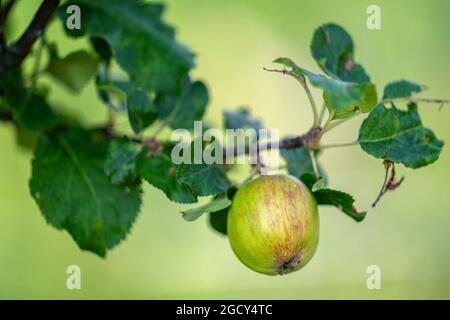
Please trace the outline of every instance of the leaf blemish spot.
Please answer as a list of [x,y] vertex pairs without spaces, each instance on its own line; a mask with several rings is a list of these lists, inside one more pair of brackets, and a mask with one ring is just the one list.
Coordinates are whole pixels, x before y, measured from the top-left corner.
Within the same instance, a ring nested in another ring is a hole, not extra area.
[[168,173],[171,177],[172,176],[176,173],[176,168],[175,167],[171,167],[170,169],[169,167]]
[[350,59],[346,61],[344,65],[345,70],[349,71],[353,69],[355,65],[352,59]]

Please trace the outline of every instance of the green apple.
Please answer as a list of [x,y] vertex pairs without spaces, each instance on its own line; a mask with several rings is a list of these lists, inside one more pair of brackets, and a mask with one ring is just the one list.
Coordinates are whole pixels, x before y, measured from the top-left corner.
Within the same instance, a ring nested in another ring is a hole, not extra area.
[[307,187],[295,177],[284,175],[269,175],[259,177],[240,188],[235,195],[228,216],[227,232],[232,249],[241,262],[254,271],[269,275],[282,275],[299,269],[308,263],[314,254],[318,245],[319,231],[319,219],[317,205],[315,199]]

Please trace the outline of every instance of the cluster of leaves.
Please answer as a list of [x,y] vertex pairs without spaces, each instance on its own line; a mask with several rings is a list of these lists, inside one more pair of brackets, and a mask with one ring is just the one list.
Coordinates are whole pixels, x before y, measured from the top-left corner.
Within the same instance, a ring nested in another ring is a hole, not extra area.
[[[80,248],[105,256],[107,252],[125,238],[136,219],[141,205],[143,180],[161,190],[171,201],[184,204],[196,203],[200,197],[212,197],[211,201],[201,206],[183,211],[183,218],[192,222],[208,212],[210,225],[218,232],[226,234],[227,210],[238,187],[228,177],[229,167],[224,165],[192,164],[175,165],[171,160],[172,142],[158,140],[157,133],[147,138],[145,133],[156,128],[193,129],[194,121],[203,119],[208,103],[208,90],[202,82],[191,79],[190,72],[194,66],[194,54],[175,39],[175,30],[163,20],[164,6],[136,0],[73,0],[59,8],[57,13],[63,26],[67,17],[66,9],[69,4],[79,5],[83,15],[82,30],[66,30],[68,36],[76,38],[87,37],[92,45],[92,51],[80,50],[60,58],[55,44],[43,43],[50,56],[49,64],[44,71],[76,93],[94,76],[99,98],[113,112],[124,112],[128,115],[132,136],[117,132],[112,122],[101,128],[86,128],[68,119],[49,103],[46,96],[35,82],[34,75],[27,77],[19,70],[11,70],[0,78],[2,97],[1,108],[11,113],[16,126],[41,134],[32,165],[30,191],[46,220],[54,227],[68,231]],[[311,85],[323,91],[323,100],[329,114],[326,125],[315,124],[324,133],[328,126],[363,113],[369,114],[361,127],[358,141],[364,151],[377,158],[403,164],[408,167],[416,168],[435,162],[444,144],[430,130],[423,127],[415,104],[409,104],[407,110],[397,109],[395,100],[407,99],[423,90],[423,86],[405,80],[393,82],[386,86],[382,100],[378,99],[375,87],[362,66],[353,60],[353,43],[351,37],[339,26],[327,23],[316,30],[311,45],[312,55],[325,75],[318,74],[299,67],[291,59],[281,58],[274,61],[287,68],[284,72],[292,76],[304,86]],[[333,205],[357,221],[363,220],[366,214],[355,209],[353,197],[346,193],[328,188],[325,173],[316,160],[321,151],[320,144],[286,148],[281,150],[290,174],[299,178],[311,189],[319,205]],[[262,123],[252,118],[246,109],[224,112],[224,129],[262,128]],[[126,76],[114,75],[111,71],[114,64],[118,65]]]

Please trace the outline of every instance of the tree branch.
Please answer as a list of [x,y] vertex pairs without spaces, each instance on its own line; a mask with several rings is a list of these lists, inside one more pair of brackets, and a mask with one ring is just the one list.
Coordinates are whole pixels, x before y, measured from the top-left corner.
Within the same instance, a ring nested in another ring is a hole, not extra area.
[[15,68],[19,66],[30,52],[33,45],[38,38],[43,34],[44,30],[57,7],[59,6],[60,0],[44,0],[27,29],[19,39],[2,53],[0,57],[0,76],[7,70]]
[[228,157],[234,157],[246,154],[250,154],[254,150],[258,149],[258,152],[266,150],[277,149],[293,149],[297,148],[315,146],[321,136],[322,128],[320,127],[315,127],[310,130],[306,133],[302,135],[290,138],[286,138],[282,140],[276,142],[272,142],[265,144],[257,144],[249,147],[247,146],[241,150],[238,148],[230,148],[224,150],[224,155]]
[[359,141],[353,141],[351,142],[345,143],[327,144],[321,145],[320,148],[322,149],[337,148],[342,147],[355,146],[359,144]]
[[14,122],[13,118],[12,113],[8,112],[9,111],[0,110],[0,121],[9,122]]
[[[6,25],[6,21],[9,14],[15,2],[15,0],[8,0],[5,5],[0,7],[0,53],[1,55],[4,51],[6,47],[6,42],[4,36]],[[2,1],[0,0],[0,5]]]

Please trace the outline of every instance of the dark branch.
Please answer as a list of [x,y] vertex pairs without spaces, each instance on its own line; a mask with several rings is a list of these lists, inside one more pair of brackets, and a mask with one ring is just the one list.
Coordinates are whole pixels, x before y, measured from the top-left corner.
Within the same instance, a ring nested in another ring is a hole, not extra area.
[[44,30],[48,23],[52,15],[57,8],[61,0],[44,0],[38,10],[36,14],[27,29],[19,39],[19,40],[6,49],[7,50],[0,55],[0,75],[9,69],[15,68],[19,66],[30,52],[32,47],[35,42],[44,32]]
[[264,144],[252,146],[247,146],[241,150],[236,148],[224,150],[224,153],[227,157],[238,156],[246,154],[251,154],[254,150],[257,154],[261,151],[275,149],[292,149],[304,147],[308,147],[315,148],[320,137],[322,131],[322,127],[315,127],[306,133],[300,136],[289,138],[284,139],[277,142],[271,142]]
[[[1,55],[4,51],[6,47],[6,42],[4,36],[6,25],[6,21],[9,14],[15,2],[15,0],[8,0],[5,5],[0,7],[0,53]],[[0,0],[0,5],[2,1]]]
[[[6,47],[5,35],[6,21],[11,10],[16,0],[8,0],[4,6],[1,6],[0,11],[0,54],[2,54]],[[2,1],[0,0],[0,4]]]
[[0,110],[0,121],[9,122],[14,122],[13,117],[11,113],[7,111]]

